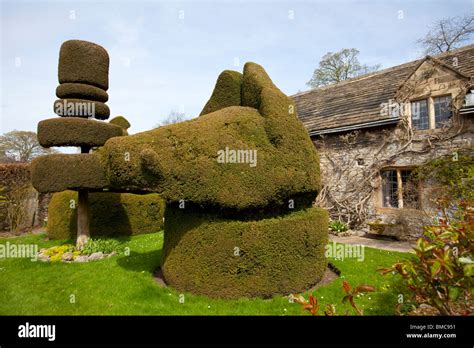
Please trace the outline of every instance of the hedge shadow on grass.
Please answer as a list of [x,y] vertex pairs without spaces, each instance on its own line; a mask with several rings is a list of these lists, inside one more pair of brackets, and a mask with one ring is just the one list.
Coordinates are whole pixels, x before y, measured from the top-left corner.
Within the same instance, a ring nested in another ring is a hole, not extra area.
[[122,256],[117,259],[117,265],[122,268],[129,271],[138,272],[142,272],[144,271],[153,274],[156,268],[160,266],[162,254],[162,248],[159,249],[143,253],[131,251],[129,256]]

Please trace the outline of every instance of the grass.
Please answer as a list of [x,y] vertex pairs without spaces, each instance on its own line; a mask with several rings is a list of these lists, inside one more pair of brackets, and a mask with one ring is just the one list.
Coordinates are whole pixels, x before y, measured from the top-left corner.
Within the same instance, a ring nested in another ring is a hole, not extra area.
[[[74,264],[33,262],[29,259],[0,259],[0,315],[308,315],[298,304],[290,303],[287,297],[279,296],[269,299],[218,300],[184,293],[184,303],[180,303],[180,293],[170,288],[160,288],[152,277],[152,273],[160,263],[163,232],[151,234],[136,236],[123,240],[123,246],[130,248],[130,256],[121,255],[95,262]],[[353,258],[342,260],[330,260],[341,272],[341,277],[327,285],[317,289],[313,292],[323,307],[327,303],[335,304],[339,314],[344,314],[347,309],[353,315],[352,309],[340,303],[343,296],[342,285],[343,278],[353,285],[368,284],[376,287],[376,292],[360,297],[356,302],[364,311],[366,315],[393,315],[399,292],[396,278],[390,275],[382,277],[376,270],[380,267],[389,266],[402,258],[406,258],[409,254],[365,248],[365,260],[360,262]],[[44,235],[27,235],[22,237],[0,238],[0,243],[38,244],[38,248],[60,245],[64,241],[44,241]],[[71,303],[72,294],[76,303]],[[308,298],[308,292],[303,295]]]

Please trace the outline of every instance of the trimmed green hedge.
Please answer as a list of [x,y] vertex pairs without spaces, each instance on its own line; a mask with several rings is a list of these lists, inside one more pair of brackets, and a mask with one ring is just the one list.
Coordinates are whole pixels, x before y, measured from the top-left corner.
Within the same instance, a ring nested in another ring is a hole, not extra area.
[[61,45],[59,57],[58,74],[59,83],[84,83],[98,87],[106,91],[108,87],[109,59],[107,51],[101,46],[91,42],[80,40],[68,40]]
[[200,115],[206,114],[231,106],[241,106],[241,96],[242,74],[236,71],[224,70],[219,76],[212,94],[209,100],[204,107]]
[[[262,68],[254,63],[246,63],[243,77],[249,87],[247,94],[258,93],[257,102],[247,101],[257,107],[230,106],[188,121],[166,126],[129,136],[110,139],[97,153],[107,160],[109,180],[112,189],[118,191],[125,187],[135,190],[143,190],[160,193],[168,203],[183,200],[207,206],[217,206],[221,209],[255,209],[284,204],[289,197],[298,194],[312,194],[315,198],[320,188],[319,157],[307,132],[297,115],[291,100],[275,87]],[[218,153],[227,149],[237,151],[257,151],[257,164],[251,167],[248,163],[218,163]],[[126,152],[130,161],[123,161]]]
[[[163,219],[165,208],[165,204],[158,194],[140,195],[125,193],[97,192],[89,194],[90,210],[90,226],[91,236],[104,236],[109,237],[134,235],[157,232],[163,229]],[[53,194],[48,209],[48,215],[47,234],[50,239],[75,239],[77,232],[77,191],[65,191]]]
[[108,186],[104,170],[104,166],[99,156],[95,154],[53,154],[35,158],[31,164],[31,173],[32,183],[36,190],[40,192],[60,192],[70,189],[77,190],[81,189],[96,190],[101,190]]
[[104,145],[107,140],[114,137],[123,135],[123,130],[120,126],[104,122],[74,117],[63,117],[44,120],[38,123],[38,141],[43,147],[62,146],[80,146],[95,147]]
[[57,87],[56,92],[56,97],[63,99],[73,98],[82,99],[92,100],[106,103],[108,99],[108,94],[103,89],[90,85],[82,83],[62,83]]
[[307,290],[317,283],[322,277],[326,269],[325,247],[328,240],[328,215],[325,210],[318,208],[309,208],[278,217],[251,221],[244,221],[225,219],[220,216],[203,212],[193,212],[176,207],[168,206],[165,213],[165,235],[162,262],[162,270],[167,283],[180,291],[186,291],[215,298],[268,297],[278,294],[286,295]]

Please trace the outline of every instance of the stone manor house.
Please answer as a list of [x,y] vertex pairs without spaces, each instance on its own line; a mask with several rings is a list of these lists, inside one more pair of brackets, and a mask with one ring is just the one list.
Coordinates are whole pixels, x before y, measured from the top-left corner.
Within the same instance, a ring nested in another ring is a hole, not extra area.
[[472,154],[474,123],[474,44],[435,56],[427,56],[421,59],[324,87],[292,95],[296,103],[298,113],[320,154],[323,187],[316,202],[327,207],[333,219],[340,219],[353,227],[403,240],[417,238],[421,232],[420,225],[433,218],[434,212],[432,198],[437,186],[426,182],[412,182],[410,175],[414,168],[440,156],[452,156],[455,161],[459,151]]

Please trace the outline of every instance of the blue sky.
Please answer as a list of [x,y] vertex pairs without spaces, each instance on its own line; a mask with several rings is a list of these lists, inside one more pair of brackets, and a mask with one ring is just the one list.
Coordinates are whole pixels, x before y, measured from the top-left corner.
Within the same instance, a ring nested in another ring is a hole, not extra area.
[[195,117],[209,98],[217,77],[222,70],[229,69],[241,71],[246,60],[262,64],[278,87],[290,95],[307,89],[305,84],[310,78],[320,59],[325,53],[351,47],[359,49],[361,62],[371,65],[379,63],[385,68],[418,58],[421,53],[415,41],[426,34],[427,26],[437,19],[460,15],[474,10],[474,0],[426,1],[238,1],[121,1],[1,1],[1,83],[0,134],[15,129],[35,131],[39,120],[54,117],[53,106],[57,84],[57,67],[59,48],[62,42],[69,39],[81,39],[96,42],[108,50],[111,61],[109,77],[109,105],[112,116],[123,115],[132,123],[131,134],[150,129],[168,116],[171,110],[184,111],[188,117]]

